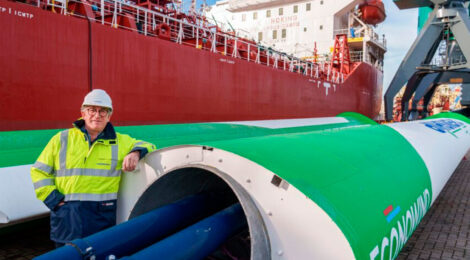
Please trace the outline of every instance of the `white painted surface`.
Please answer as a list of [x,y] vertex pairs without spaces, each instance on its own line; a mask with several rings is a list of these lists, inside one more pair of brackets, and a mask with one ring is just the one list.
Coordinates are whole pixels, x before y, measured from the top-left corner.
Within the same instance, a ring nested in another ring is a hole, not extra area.
[[424,161],[429,172],[432,184],[432,202],[434,202],[452,174],[455,170],[470,147],[470,125],[459,120],[451,119],[445,119],[463,123],[464,128],[454,134],[448,132],[441,133],[426,126],[424,123],[436,121],[442,119],[436,119],[432,120],[423,120],[411,122],[387,124],[394,129],[407,139],[409,143],[413,146]]
[[[181,165],[188,165],[192,163],[196,163],[202,161],[202,149],[199,147],[186,147],[184,150],[169,150],[165,149],[156,151],[146,155],[145,159],[140,161],[138,165],[139,170],[132,172],[123,172],[122,177],[121,184],[118,196],[118,202],[117,223],[120,223],[128,219],[131,212],[135,204],[144,191],[155,181],[170,170],[180,166]],[[161,151],[165,151],[163,156]]]
[[182,167],[203,166],[216,169],[232,177],[252,198],[260,213],[268,232],[272,259],[354,259],[353,251],[343,233],[322,209],[293,186],[285,184],[277,187],[271,183],[273,173],[257,164],[237,155],[217,149],[210,151],[197,146],[181,146],[160,150],[148,155],[145,163],[141,161],[141,172],[123,175],[121,190],[118,206],[118,219],[123,220],[128,218],[130,211],[137,200],[149,185],[174,169]]
[[1,193],[0,198],[0,225],[40,215],[48,213],[49,209],[39,200],[36,198],[32,181],[30,175],[30,169],[31,165],[23,165],[19,166],[5,167],[0,168],[0,189]]
[[242,121],[224,122],[224,124],[236,124],[241,125],[261,127],[273,129],[286,128],[295,127],[310,126],[332,124],[342,123],[346,123],[350,122],[345,118],[341,117],[325,117],[323,118],[310,118],[294,119],[272,120],[247,121]]
[[[297,1],[289,0],[285,1],[273,0],[264,0],[260,1],[246,0],[228,0],[226,1],[218,1],[215,5],[211,6],[211,10],[207,13],[206,17],[211,21],[215,18],[219,26],[226,30],[234,28],[239,36],[254,40],[258,43],[260,32],[262,35],[261,44],[273,47],[277,50],[299,57],[312,57],[316,42],[317,46],[318,54],[325,54],[329,53],[334,44],[334,39],[335,31],[343,29],[342,33],[348,33],[348,13],[356,5],[361,3],[361,0],[303,0]],[[268,9],[270,12],[270,17],[266,17]],[[276,40],[273,36],[273,31],[276,31]],[[285,38],[282,37],[283,30],[285,30]],[[297,12],[294,12],[294,6],[297,6]],[[282,7],[282,16],[278,13]],[[307,4],[310,5],[310,10],[307,10]]]

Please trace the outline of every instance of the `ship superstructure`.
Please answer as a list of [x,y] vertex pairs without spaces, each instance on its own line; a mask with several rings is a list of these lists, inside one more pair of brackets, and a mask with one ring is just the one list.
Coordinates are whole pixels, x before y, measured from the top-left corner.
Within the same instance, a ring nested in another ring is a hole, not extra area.
[[373,24],[380,23],[385,17],[383,10],[383,5],[378,6],[378,1],[346,0],[345,1],[299,0],[282,1],[278,0],[249,1],[244,0],[225,0],[216,2],[206,14],[208,19],[228,30],[233,30],[239,35],[252,39],[262,44],[301,58],[311,60],[326,60],[330,59],[334,48],[333,44],[336,36],[342,34],[347,35],[352,60],[370,63],[382,70],[384,54],[386,50],[386,41],[384,35],[380,36],[375,32]]

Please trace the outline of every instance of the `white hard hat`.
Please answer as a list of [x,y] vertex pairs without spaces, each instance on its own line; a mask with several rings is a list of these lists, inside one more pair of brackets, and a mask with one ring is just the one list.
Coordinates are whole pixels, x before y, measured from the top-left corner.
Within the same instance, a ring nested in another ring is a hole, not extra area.
[[112,105],[112,101],[110,97],[104,90],[100,89],[94,89],[85,96],[82,106],[97,106],[104,107],[108,108],[112,110],[113,109]]

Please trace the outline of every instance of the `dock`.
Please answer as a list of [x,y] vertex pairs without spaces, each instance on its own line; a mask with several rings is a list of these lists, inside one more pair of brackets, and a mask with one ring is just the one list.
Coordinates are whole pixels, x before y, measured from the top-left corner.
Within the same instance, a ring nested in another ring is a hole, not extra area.
[[468,153],[466,157],[459,165],[438,197],[413,234],[408,241],[397,259],[404,260],[426,259],[435,260],[440,259],[444,260],[453,259],[470,259],[470,158]]

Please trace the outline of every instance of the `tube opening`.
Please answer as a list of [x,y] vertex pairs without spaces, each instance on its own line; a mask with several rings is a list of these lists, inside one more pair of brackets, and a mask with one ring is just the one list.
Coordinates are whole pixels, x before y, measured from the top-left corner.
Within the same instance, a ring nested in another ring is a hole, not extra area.
[[213,168],[201,165],[196,167],[189,167],[177,169],[167,173],[158,179],[144,192],[135,205],[130,215],[130,219],[141,215],[152,210],[175,202],[197,194],[207,194],[210,198],[207,202],[211,204],[206,215],[210,216],[217,212],[239,202],[243,208],[246,225],[234,235],[226,240],[213,252],[206,259],[233,259],[234,256],[238,259],[264,259],[269,251],[269,247],[268,238],[262,218],[255,204],[245,189],[230,176]]

